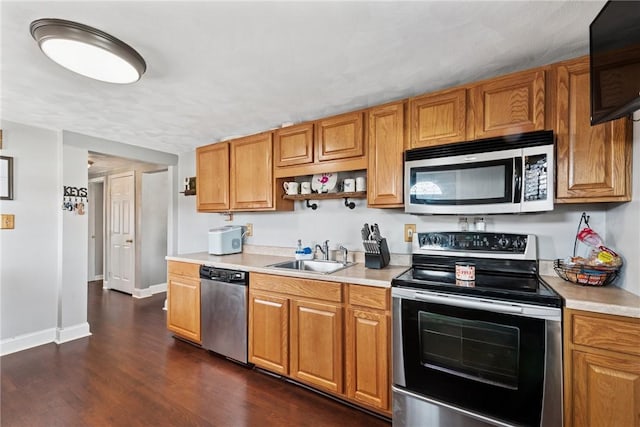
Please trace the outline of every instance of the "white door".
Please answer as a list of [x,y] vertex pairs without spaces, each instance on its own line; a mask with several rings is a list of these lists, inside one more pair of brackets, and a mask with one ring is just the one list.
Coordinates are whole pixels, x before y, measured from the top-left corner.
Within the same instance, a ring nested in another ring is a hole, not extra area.
[[110,214],[109,227],[110,248],[109,260],[109,278],[108,282],[109,288],[132,294],[134,289],[135,277],[135,185],[134,171],[120,174],[109,176]]

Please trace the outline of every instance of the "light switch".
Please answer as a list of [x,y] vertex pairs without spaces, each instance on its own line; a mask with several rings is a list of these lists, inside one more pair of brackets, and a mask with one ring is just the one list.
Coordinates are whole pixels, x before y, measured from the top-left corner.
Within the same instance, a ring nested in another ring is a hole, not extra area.
[[0,229],[14,229],[14,221],[15,215],[11,214],[1,214],[0,217]]

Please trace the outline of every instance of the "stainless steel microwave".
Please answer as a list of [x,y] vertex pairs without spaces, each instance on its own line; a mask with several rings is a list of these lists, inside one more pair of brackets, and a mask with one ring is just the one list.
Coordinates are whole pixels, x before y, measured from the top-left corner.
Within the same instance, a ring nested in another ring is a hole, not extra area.
[[553,210],[554,190],[554,136],[552,131],[536,131],[521,134],[410,150],[405,152],[405,212],[417,214],[490,214],[536,212]]

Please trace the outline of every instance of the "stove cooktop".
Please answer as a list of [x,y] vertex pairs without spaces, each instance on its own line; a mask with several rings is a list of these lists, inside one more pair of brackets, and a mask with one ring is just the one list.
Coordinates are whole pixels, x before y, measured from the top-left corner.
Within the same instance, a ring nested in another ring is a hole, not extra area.
[[476,271],[475,281],[466,281],[456,280],[454,270],[440,269],[433,269],[427,270],[414,267],[393,279],[392,286],[435,291],[473,296],[492,299],[521,302],[556,307],[561,307],[561,297],[536,275],[518,275],[483,272]]
[[[412,268],[392,280],[392,286],[460,294],[500,300],[522,302],[546,306],[561,307],[562,298],[539,277],[537,255],[536,236],[520,234],[485,232],[431,232],[418,234],[413,243]],[[475,280],[471,281],[456,280],[455,268],[457,263],[472,264],[475,270]]]

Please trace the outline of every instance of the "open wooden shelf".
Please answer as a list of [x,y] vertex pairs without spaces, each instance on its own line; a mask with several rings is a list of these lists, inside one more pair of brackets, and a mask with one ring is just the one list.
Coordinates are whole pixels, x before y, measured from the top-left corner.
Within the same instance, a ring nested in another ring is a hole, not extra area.
[[361,192],[347,192],[325,193],[298,194],[296,195],[283,195],[283,199],[294,200],[311,200],[334,199],[346,198],[355,199],[363,199],[367,197],[366,191]]
[[326,193],[313,193],[309,194],[287,195],[283,195],[283,199],[306,201],[306,207],[316,210],[318,207],[317,203],[310,203],[309,200],[345,199],[344,205],[350,209],[355,209],[355,202],[349,202],[349,199],[366,199],[367,195],[366,191],[361,192],[348,192]]

